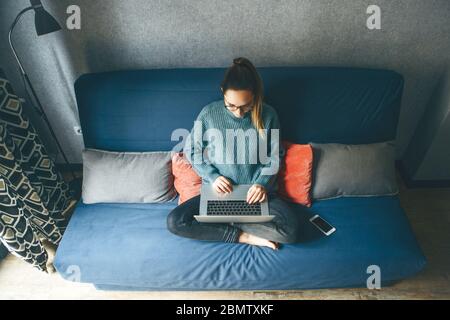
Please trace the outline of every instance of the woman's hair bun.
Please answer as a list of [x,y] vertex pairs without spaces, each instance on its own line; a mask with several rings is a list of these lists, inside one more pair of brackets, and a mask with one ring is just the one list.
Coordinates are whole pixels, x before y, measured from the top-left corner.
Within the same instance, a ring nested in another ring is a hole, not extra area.
[[247,59],[242,57],[237,57],[239,58],[234,58],[233,61],[233,65],[237,65],[241,66],[248,67],[248,63],[249,64]]

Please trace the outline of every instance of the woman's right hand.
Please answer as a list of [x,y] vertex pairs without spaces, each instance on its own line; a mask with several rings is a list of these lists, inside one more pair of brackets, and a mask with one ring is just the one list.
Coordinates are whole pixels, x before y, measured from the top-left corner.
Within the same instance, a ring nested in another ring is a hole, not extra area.
[[232,184],[227,178],[223,176],[220,176],[214,181],[213,186],[214,190],[218,193],[231,193],[232,191]]

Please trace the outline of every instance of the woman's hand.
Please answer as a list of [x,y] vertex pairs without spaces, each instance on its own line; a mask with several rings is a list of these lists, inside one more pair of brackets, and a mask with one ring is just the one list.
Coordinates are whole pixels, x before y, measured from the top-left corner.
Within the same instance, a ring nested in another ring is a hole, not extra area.
[[227,178],[223,176],[220,176],[214,181],[213,186],[214,190],[218,193],[231,193],[232,191],[232,184]]
[[261,185],[257,184],[253,184],[248,191],[247,196],[247,202],[250,204],[261,202],[262,202],[267,199],[267,194],[265,188]]

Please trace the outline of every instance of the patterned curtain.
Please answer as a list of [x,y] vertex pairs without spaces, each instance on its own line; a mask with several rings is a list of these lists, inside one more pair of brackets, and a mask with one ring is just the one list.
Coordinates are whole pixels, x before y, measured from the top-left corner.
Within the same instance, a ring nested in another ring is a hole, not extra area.
[[8,81],[2,77],[0,71],[0,241],[10,252],[31,264],[40,270],[45,271],[48,256],[41,241],[46,240],[56,245],[60,242],[68,221],[64,215],[74,199],[74,196],[69,187],[55,167],[54,163],[47,153],[44,146],[31,123],[22,113],[22,106],[20,101],[13,91]]

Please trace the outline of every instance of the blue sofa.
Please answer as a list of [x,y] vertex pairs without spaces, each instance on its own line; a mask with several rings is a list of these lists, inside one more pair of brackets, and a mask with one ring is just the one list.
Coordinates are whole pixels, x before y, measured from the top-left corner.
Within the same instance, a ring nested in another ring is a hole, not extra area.
[[[348,287],[364,287],[369,276],[367,268],[372,265],[380,266],[382,284],[387,285],[415,274],[424,268],[426,260],[417,243],[397,196],[377,196],[373,197],[352,197],[315,201],[308,213],[301,213],[304,220],[303,236],[299,243],[284,245],[280,251],[240,244],[192,240],[175,236],[166,229],[166,218],[169,211],[176,206],[176,201],[162,204],[86,204],[79,202],[56,254],[54,265],[63,278],[94,284],[97,288],[107,290],[252,290],[256,289],[279,290]],[[137,71],[123,71],[83,75],[76,81],[75,88],[85,147],[119,151],[148,151],[169,150],[180,141],[172,141],[171,134],[177,128],[191,129],[194,119],[203,106],[210,102],[221,98],[219,85],[225,69],[221,68],[201,69],[161,69]],[[299,144],[308,142],[357,144],[378,142],[395,139],[403,85],[403,77],[393,71],[354,68],[310,67],[268,67],[259,69],[265,85],[266,101],[277,109],[282,126],[282,138]],[[331,237],[323,237],[307,220],[314,214],[320,214],[338,229]],[[73,277],[73,270],[79,270],[79,277]]]

